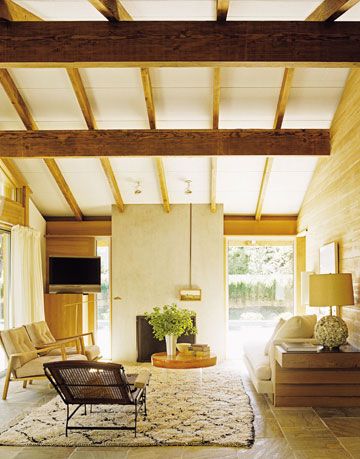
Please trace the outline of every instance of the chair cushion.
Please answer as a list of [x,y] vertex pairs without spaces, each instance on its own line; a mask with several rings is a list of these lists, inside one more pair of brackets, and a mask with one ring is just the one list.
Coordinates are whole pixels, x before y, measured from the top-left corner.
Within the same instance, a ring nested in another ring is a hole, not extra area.
[[317,321],[317,317],[314,313],[314,315],[295,316],[286,321],[280,328],[277,332],[273,339],[274,340],[289,338],[312,338],[314,334],[314,329]]
[[252,342],[244,344],[244,352],[251,366],[256,377],[260,380],[264,380],[266,381],[271,379],[271,370],[270,366],[269,357],[264,355],[264,345],[261,341],[259,342]]
[[36,322],[29,324],[25,325],[26,330],[31,340],[37,348],[42,346],[53,343],[56,341],[49,328],[45,321]]
[[25,353],[25,354],[15,359],[14,365],[14,369],[18,368],[30,361],[38,357],[37,351],[33,343],[31,342],[24,326],[16,328],[1,331],[0,333],[2,342],[6,353],[9,357],[12,354],[21,353]]
[[[16,370],[16,377],[26,377],[44,375],[44,369],[43,367],[44,363],[60,361],[62,356],[53,356],[48,355],[42,356],[31,360],[21,367]],[[86,356],[79,354],[75,354],[68,357],[68,360],[86,360]]]
[[265,347],[264,352],[265,355],[268,355],[269,351],[269,349],[278,331],[285,322],[285,320],[281,318],[280,318],[278,322],[275,327],[271,337],[270,338]]
[[94,360],[100,356],[100,350],[99,346],[95,345],[89,345],[85,346],[85,354],[88,360],[90,361]]

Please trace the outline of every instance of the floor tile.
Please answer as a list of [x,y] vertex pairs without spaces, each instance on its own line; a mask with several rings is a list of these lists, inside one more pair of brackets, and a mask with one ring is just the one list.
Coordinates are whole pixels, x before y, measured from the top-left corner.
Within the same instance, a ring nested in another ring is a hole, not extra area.
[[3,459],[13,459],[22,449],[22,447],[12,447],[0,446],[0,458]]
[[324,422],[333,433],[338,437],[358,437],[360,432],[360,418],[354,417],[334,417],[332,418],[323,418]]
[[[218,459],[216,458],[232,459],[237,458],[237,449],[229,447],[230,448],[218,447],[212,447],[185,447],[183,454],[183,459]],[[162,456],[165,458],[166,456]]]
[[160,459],[164,458],[175,459],[180,459],[183,457],[184,447],[137,447],[133,448],[129,448],[127,458],[136,459]]
[[341,408],[321,407],[316,407],[314,409],[318,415],[322,418],[335,417],[360,417],[360,407],[345,407]]
[[59,448],[51,447],[24,447],[15,457],[15,459],[68,459],[74,451],[74,448],[70,448],[58,447]]
[[79,448],[74,451],[69,457],[69,459],[123,459],[127,458],[128,448],[110,448],[94,447],[92,448]]
[[314,448],[316,449],[296,450],[294,451],[296,459],[350,459],[351,457],[344,449],[340,448],[330,450],[326,449]]
[[255,416],[254,424],[255,434],[256,438],[264,438],[283,437],[283,434],[275,417],[271,418],[265,418],[261,416]]
[[312,449],[321,448],[325,449],[342,448],[336,437],[328,429],[324,429],[291,427],[283,427],[282,429],[285,437],[288,442],[293,449]]
[[245,458],[254,459],[263,459],[267,458],[276,459],[294,459],[295,457],[293,452],[285,439],[271,438],[261,438],[256,440],[254,446],[249,449],[238,449],[238,458],[241,459]]
[[312,410],[302,410],[298,408],[296,411],[279,411],[273,412],[278,422],[281,427],[308,427],[322,429],[326,429],[323,423],[317,414]]

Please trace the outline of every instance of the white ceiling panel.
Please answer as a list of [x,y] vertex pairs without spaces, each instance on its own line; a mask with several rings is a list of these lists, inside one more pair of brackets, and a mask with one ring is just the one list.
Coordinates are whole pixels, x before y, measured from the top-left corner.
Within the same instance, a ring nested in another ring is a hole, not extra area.
[[280,156],[278,157],[274,157],[272,167],[272,172],[302,172],[300,171],[307,172],[313,172],[317,164],[318,159],[315,157],[288,157]]
[[72,89],[71,82],[65,69],[33,68],[18,68],[9,70],[18,88],[25,89]]
[[252,191],[241,192],[217,191],[217,202],[224,205],[224,213],[227,214],[253,215],[255,213],[256,205],[258,197],[258,192],[250,192]]
[[312,121],[329,121],[330,124],[339,102],[342,92],[342,88],[324,88],[319,87],[315,88],[291,88],[290,95],[285,113],[284,120],[287,121],[305,120]]
[[13,106],[10,101],[2,86],[0,84],[0,122],[4,121],[5,122],[18,122],[19,120],[18,114]]
[[136,68],[87,68],[85,69],[80,69],[80,73],[85,87],[88,88],[137,88],[142,89],[140,70]]
[[221,90],[220,115],[221,121],[236,120],[268,120],[272,124],[274,117],[278,100],[279,92],[278,88],[225,88]]
[[212,118],[212,91],[208,88],[154,88],[153,92],[154,98],[154,102],[158,121],[167,121],[171,120],[188,121],[188,127],[191,127],[191,120],[197,121],[195,120],[207,121],[210,125]]
[[283,68],[263,68],[261,67],[257,68],[225,67],[221,69],[221,88],[280,88],[282,81],[284,70]]
[[304,20],[318,5],[321,1],[307,0],[232,0],[230,3],[228,20],[300,20]]
[[87,0],[16,0],[16,2],[33,13],[45,20],[78,20],[76,21],[85,20],[91,21],[100,20],[106,20]]
[[248,156],[236,157],[226,156],[222,156],[217,159],[217,169],[219,173],[224,172],[228,172],[233,173],[245,171],[251,172],[256,171],[263,171],[265,163],[265,158],[263,157]]
[[44,162],[39,159],[16,159],[15,162],[27,181],[33,193],[32,198],[33,201],[42,214],[48,216],[73,216],[71,210]]
[[352,7],[345,13],[338,18],[337,21],[360,21],[360,3],[358,3]]
[[[111,163],[125,204],[158,204],[162,202],[159,187],[154,158],[112,158]],[[134,193],[136,185],[139,180],[142,192],[143,193],[139,194]]]
[[269,191],[268,191],[264,201],[262,212],[263,215],[297,215],[302,204],[305,192],[300,191],[288,191],[285,193],[282,191],[271,191],[271,199]]
[[349,71],[348,69],[336,68],[297,68],[294,73],[292,84],[292,88],[343,88],[345,84]]
[[142,120],[147,120],[147,115],[144,96],[143,93],[136,88],[88,88],[87,91],[88,96],[96,121],[112,121],[119,120],[123,121]]
[[171,67],[167,68],[156,68],[150,69],[150,74],[153,88],[212,88],[213,84],[213,69],[209,68],[191,68],[193,67],[183,68],[176,67],[174,68]]
[[147,129],[149,128],[149,124],[147,119],[143,119],[143,120],[104,120],[106,121],[101,120],[97,120],[97,128],[100,129]]
[[135,20],[212,20],[216,17],[215,12],[215,4],[214,0],[131,0],[123,0],[123,4],[127,10]]
[[114,202],[112,194],[99,160],[86,158],[87,159],[58,159],[57,162],[82,212],[86,216],[105,216],[111,214],[111,206]]

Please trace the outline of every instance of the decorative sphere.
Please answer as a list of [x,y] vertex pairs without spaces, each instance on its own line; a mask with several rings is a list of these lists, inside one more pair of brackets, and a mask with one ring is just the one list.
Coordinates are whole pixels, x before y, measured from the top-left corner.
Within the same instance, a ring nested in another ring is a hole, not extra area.
[[346,343],[346,340],[348,336],[348,329],[346,324],[340,317],[334,316],[329,316],[324,317],[318,321],[315,327],[315,331],[314,335],[317,341],[324,346],[330,348],[330,349],[338,347]]

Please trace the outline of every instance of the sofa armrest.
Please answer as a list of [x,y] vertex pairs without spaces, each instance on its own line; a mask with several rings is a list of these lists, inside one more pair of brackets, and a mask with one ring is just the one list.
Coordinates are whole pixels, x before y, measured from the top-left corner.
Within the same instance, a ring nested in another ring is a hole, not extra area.
[[137,388],[144,388],[147,384],[148,386],[149,382],[151,374],[148,370],[143,370],[141,371],[140,371],[135,380],[134,385]]

